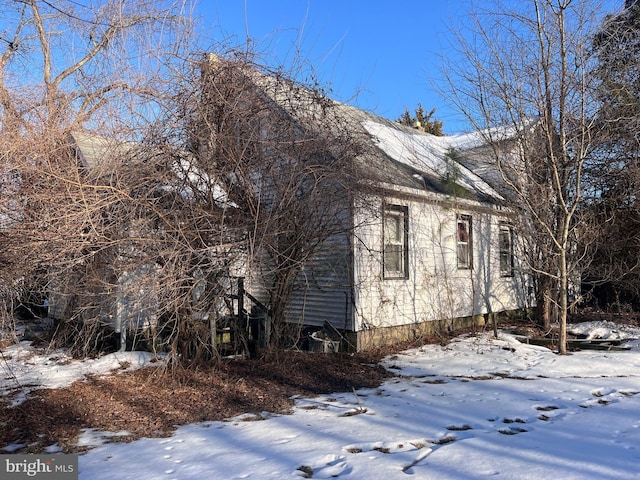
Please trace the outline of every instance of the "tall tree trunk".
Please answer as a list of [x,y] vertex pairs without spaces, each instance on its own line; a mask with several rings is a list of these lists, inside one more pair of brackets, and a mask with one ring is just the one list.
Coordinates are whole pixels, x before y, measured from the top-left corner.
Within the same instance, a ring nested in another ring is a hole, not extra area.
[[565,241],[560,255],[559,288],[558,297],[559,295],[559,321],[560,325],[559,348],[559,353],[565,355],[567,352],[567,323],[568,301],[568,279],[567,256],[567,242]]
[[549,331],[551,327],[552,311],[553,298],[552,293],[552,280],[547,276],[540,275],[539,283],[536,299],[536,321],[539,327],[543,329],[545,332]]

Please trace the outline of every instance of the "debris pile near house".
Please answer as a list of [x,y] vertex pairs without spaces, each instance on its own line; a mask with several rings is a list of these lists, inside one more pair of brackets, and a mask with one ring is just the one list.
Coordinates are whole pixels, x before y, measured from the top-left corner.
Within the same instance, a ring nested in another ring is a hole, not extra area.
[[[637,332],[622,324],[610,320],[604,321],[583,322],[579,324],[567,325],[567,349],[573,351],[586,349],[595,350],[629,350],[631,342],[638,341]],[[541,332],[536,329],[514,329],[512,333],[522,343],[543,346],[553,349],[557,348],[559,340],[559,328],[555,325],[549,332]]]

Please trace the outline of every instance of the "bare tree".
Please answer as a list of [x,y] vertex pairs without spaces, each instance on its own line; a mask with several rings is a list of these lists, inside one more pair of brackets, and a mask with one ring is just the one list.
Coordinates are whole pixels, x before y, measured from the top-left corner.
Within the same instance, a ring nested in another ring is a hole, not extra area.
[[569,0],[531,0],[516,4],[497,1],[478,8],[469,16],[468,30],[458,32],[457,53],[465,62],[447,62],[445,68],[453,98],[475,127],[482,129],[493,148],[492,158],[508,185],[516,207],[522,214],[521,233],[532,242],[528,257],[529,266],[537,276],[538,304],[542,303],[542,323],[547,326],[550,306],[557,306],[560,326],[560,352],[566,353],[566,321],[571,302],[571,288],[587,263],[584,249],[589,231],[580,207],[585,196],[583,180],[585,164],[592,159],[598,135],[593,119],[597,105],[592,77],[593,51],[590,44],[602,10],[596,2]]
[[585,280],[594,290],[594,296],[601,307],[618,309],[638,306],[640,297],[640,259],[638,247],[639,211],[637,192],[640,179],[640,142],[637,134],[640,120],[639,111],[640,72],[637,55],[640,50],[640,9],[637,1],[624,1],[624,9],[606,17],[594,39],[594,49],[597,55],[597,66],[595,73],[599,88],[598,92],[602,106],[596,119],[607,134],[601,147],[602,155],[607,161],[596,163],[588,170],[595,194],[591,207],[606,227],[602,229],[603,236]]
[[[147,345],[169,351],[171,359],[187,361],[216,358],[218,323],[236,312],[230,302],[229,278],[249,273],[261,280],[272,321],[270,344],[281,344],[299,333],[299,324],[290,335],[286,303],[310,257],[326,246],[326,240],[350,228],[349,203],[353,194],[352,160],[356,149],[347,119],[339,116],[317,83],[303,89],[285,77],[283,70],[263,71],[245,55],[232,62],[203,62],[182,52],[195,47],[187,43],[188,25],[183,4],[113,0],[89,5],[31,0],[27,2],[7,2],[5,9],[14,26],[0,65],[0,94],[4,172],[7,178],[2,205],[3,281],[50,299],[54,315],[62,320],[58,336],[82,355],[101,348],[112,339],[104,337],[105,325],[120,333],[121,345],[132,342],[131,332],[138,332]],[[38,66],[19,78],[25,65]]]
[[244,56],[232,60],[211,56],[204,62],[202,74],[197,80],[199,95],[193,97],[186,127],[197,168],[219,183],[244,217],[247,234],[247,275],[258,280],[259,288],[270,310],[271,326],[269,345],[274,346],[296,343],[302,325],[295,319],[287,317],[287,309],[293,290],[301,280],[300,273],[313,267],[313,259],[324,249],[330,249],[332,239],[346,236],[352,229],[350,208],[357,189],[354,162],[361,146],[348,119],[326,95],[317,83],[304,86],[290,80],[291,72],[273,71],[261,66]]
[[[141,128],[158,113],[172,88],[169,74],[172,60],[186,47],[190,29],[188,6],[182,1],[172,2],[108,0],[97,2],[27,0],[19,2],[7,1],[0,4],[4,25],[0,38],[0,138],[2,161],[2,201],[0,205],[2,256],[0,279],[7,289],[25,300],[24,292],[36,292],[40,302],[53,291],[69,293],[60,283],[74,282],[79,289],[83,282],[96,283],[99,276],[90,274],[105,268],[96,259],[113,247],[123,235],[119,230],[125,220],[104,222],[111,212],[128,203],[127,211],[135,211],[139,204],[131,190],[121,187],[116,180],[125,174],[116,167],[132,162],[118,145],[125,139],[141,139]],[[78,151],[72,133],[88,129],[118,140],[111,147],[94,142],[111,160],[109,165],[89,165]],[[70,309],[86,316],[99,302],[94,301],[114,286],[103,279],[102,288],[91,301]]]

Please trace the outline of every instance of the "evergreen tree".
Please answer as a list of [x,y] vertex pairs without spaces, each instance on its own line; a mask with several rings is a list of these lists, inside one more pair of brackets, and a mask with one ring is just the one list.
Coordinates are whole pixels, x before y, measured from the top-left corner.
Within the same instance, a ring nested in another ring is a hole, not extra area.
[[407,107],[404,113],[398,118],[397,122],[404,125],[418,128],[423,131],[438,136],[443,136],[443,122],[435,118],[434,117],[437,108],[433,108],[430,112],[426,113],[420,102],[415,110],[415,116],[412,116]]

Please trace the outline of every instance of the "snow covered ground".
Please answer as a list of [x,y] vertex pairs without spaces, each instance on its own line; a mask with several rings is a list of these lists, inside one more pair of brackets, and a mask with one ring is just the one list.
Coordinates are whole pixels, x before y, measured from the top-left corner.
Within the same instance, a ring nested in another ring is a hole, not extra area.
[[[460,337],[447,346],[429,345],[385,359],[384,365],[398,375],[377,388],[334,394],[313,398],[299,398],[293,415],[245,415],[225,421],[182,426],[169,438],[143,439],[130,443],[104,443],[79,457],[80,479],[285,479],[314,478],[367,479],[475,479],[487,477],[506,479],[640,479],[640,344],[635,340],[628,351],[583,351],[561,357],[544,348],[519,343],[514,337],[503,332],[497,341],[488,334]],[[4,365],[13,372],[13,387],[22,371],[34,383],[62,385],[74,376],[86,375],[89,365],[79,368],[76,362],[61,362],[43,377],[33,373],[48,366],[32,353],[24,366],[16,353],[25,347],[16,346],[4,351],[9,360]],[[584,335],[619,338],[640,338],[640,329],[601,323],[576,326]],[[96,360],[90,368],[108,371],[117,365],[143,365],[148,359],[144,355],[128,354],[126,358]],[[80,442],[97,445],[103,438],[96,432],[85,432]]]
[[153,355],[147,352],[118,352],[98,358],[75,361],[64,350],[44,351],[35,349],[30,346],[30,342],[25,341],[3,348],[0,353],[0,395],[10,397],[14,406],[20,404],[33,389],[40,388],[59,388],[67,386],[89,374],[105,374],[115,371],[125,371],[145,366],[154,360]]

